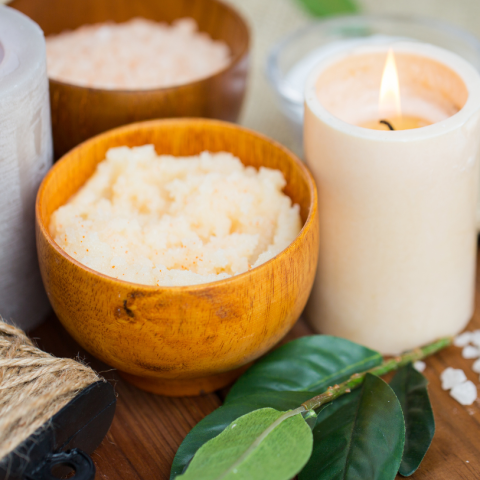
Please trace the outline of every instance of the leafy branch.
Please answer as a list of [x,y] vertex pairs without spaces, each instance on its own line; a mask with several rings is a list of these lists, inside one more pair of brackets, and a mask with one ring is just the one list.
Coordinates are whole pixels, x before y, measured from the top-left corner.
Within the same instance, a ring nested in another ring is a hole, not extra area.
[[329,387],[326,392],[306,401],[301,405],[307,410],[316,409],[328,403],[360,386],[368,373],[377,376],[381,376],[408,364],[420,360],[437,352],[452,344],[452,337],[445,337],[424,347],[409,351],[400,356],[388,360],[384,362],[379,366],[361,373],[355,373],[346,381],[333,387]]
[[[341,473],[344,479],[363,478],[383,480],[393,479],[398,471],[403,475],[409,475],[417,469],[430,444],[434,431],[434,422],[424,377],[412,367],[410,363],[437,352],[451,343],[451,338],[445,338],[426,346],[385,361],[379,353],[343,339],[322,335],[297,339],[269,354],[248,370],[233,387],[224,405],[202,420],[188,435],[177,452],[172,469],[171,478],[206,480],[268,480],[287,480],[299,472],[299,480],[332,480]],[[379,376],[400,368],[390,387]],[[370,367],[361,372],[359,366]]]

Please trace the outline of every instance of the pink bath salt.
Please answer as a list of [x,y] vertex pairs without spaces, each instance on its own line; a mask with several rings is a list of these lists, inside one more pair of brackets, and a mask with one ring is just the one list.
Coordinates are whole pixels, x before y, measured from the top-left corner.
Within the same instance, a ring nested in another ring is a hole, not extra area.
[[217,73],[229,64],[231,56],[229,48],[224,42],[212,39],[207,33],[199,32],[197,22],[191,18],[178,19],[170,25],[140,18],[136,18],[124,23],[107,23],[83,26],[73,31],[68,31],[47,37],[47,63],[49,78],[72,84],[97,88],[114,89],[147,89],[169,87],[193,82]]

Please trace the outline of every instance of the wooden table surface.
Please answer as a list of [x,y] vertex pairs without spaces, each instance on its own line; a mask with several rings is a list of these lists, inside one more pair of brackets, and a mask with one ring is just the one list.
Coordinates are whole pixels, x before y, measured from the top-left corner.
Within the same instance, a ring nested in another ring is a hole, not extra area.
[[[158,396],[144,392],[126,383],[111,369],[89,355],[74,342],[53,315],[32,333],[41,348],[58,356],[67,357],[79,356],[114,383],[118,398],[116,414],[111,429],[102,443],[92,456],[97,468],[96,480],[159,480],[168,479],[172,461],[178,447],[191,428],[205,416],[221,405],[224,391],[198,397],[174,398]],[[469,379],[480,387],[479,376],[472,371],[473,360],[462,359],[460,348],[450,347],[434,357],[428,358],[425,373],[430,382],[429,390],[436,421],[436,432],[431,446],[420,468],[411,478],[417,480],[441,480],[480,479],[480,399],[471,406],[463,407],[441,389],[439,375],[448,366],[463,369]],[[480,284],[478,280],[480,269],[477,263],[476,310],[474,317],[467,328],[471,330],[480,328]],[[291,339],[312,333],[308,326],[300,319],[286,338]]]

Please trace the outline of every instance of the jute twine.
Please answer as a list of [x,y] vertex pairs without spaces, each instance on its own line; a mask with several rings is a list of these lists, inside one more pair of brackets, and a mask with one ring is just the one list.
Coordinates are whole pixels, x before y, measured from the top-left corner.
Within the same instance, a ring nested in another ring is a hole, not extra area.
[[0,316],[0,460],[51,418],[57,412],[78,394],[81,390],[100,379],[92,369],[72,359],[57,358],[38,349],[22,330],[5,323]]

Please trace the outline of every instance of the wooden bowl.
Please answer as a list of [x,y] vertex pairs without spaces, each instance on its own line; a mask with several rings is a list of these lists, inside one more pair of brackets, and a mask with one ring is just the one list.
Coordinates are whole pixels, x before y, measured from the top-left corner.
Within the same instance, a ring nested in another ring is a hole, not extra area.
[[[104,133],[78,146],[55,164],[41,184],[36,203],[36,234],[41,273],[48,296],[57,315],[67,330],[86,350],[118,370],[128,381],[145,390],[171,396],[192,395],[213,391],[226,385],[242,373],[248,364],[273,347],[289,330],[302,312],[312,287],[317,263],[319,230],[316,187],[311,175],[305,165],[287,149],[259,134],[226,122],[198,119],[168,119],[133,124]],[[303,228],[292,244],[271,260],[245,273],[223,280],[202,285],[175,287],[155,287],[120,281],[97,272],[77,262],[55,243],[48,230],[51,214],[74,194],[93,173],[109,148],[119,146],[137,146],[153,143],[158,154],[169,154],[177,156],[196,155],[204,151],[228,151],[240,158],[245,165],[265,166],[282,170],[287,182],[284,192],[300,206]]]
[[40,25],[46,36],[84,25],[108,21],[124,22],[134,17],[142,17],[158,21],[171,22],[175,19],[188,16],[196,20],[201,31],[207,32],[212,38],[225,41],[232,52],[232,62],[223,70],[202,80],[175,87],[141,90],[111,90],[78,86],[50,79],[50,95],[55,159],[57,159],[79,143],[100,133],[118,126],[149,119],[173,117],[205,117],[236,121],[244,98],[248,66],[249,30],[243,18],[231,7],[218,0],[51,0],[14,0],[8,5],[23,12]]

